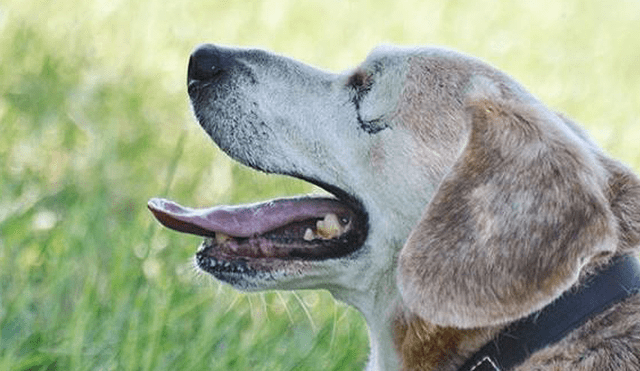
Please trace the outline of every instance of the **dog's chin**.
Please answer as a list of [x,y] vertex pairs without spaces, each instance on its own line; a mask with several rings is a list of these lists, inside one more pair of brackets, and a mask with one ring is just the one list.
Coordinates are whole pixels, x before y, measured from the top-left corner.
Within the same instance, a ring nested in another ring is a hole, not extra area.
[[151,199],[147,205],[156,218],[165,226],[177,231],[205,237],[196,254],[195,261],[198,268],[220,280],[240,289],[251,290],[272,286],[268,283],[281,280],[288,276],[302,275],[312,266],[329,260],[346,258],[362,247],[368,235],[368,216],[358,199],[330,186],[324,186],[336,197],[316,197],[310,196],[278,199],[256,204],[233,206],[220,206],[204,209],[194,209],[181,206],[169,200]]

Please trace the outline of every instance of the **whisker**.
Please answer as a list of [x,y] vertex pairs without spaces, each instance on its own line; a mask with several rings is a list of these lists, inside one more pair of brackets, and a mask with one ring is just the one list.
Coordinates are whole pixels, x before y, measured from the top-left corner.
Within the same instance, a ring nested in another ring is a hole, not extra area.
[[276,291],[276,293],[278,297],[282,303],[289,319],[290,323],[293,324],[294,322],[292,315],[288,307],[288,300],[287,302],[279,291]]
[[293,291],[292,294],[297,300],[303,309],[311,325],[313,333],[317,335],[317,328],[314,322],[309,310],[307,306],[300,297],[297,293],[297,292]]
[[337,327],[337,304],[334,299],[333,302],[333,317],[331,335],[329,350],[330,351],[334,350],[333,349],[334,343],[336,335]]

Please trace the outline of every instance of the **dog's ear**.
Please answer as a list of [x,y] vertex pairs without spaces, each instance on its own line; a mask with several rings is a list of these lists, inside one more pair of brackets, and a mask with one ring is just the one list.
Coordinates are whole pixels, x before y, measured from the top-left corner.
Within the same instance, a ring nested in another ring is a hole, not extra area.
[[437,325],[467,328],[502,324],[525,316],[547,305],[576,282],[582,268],[594,258],[615,252],[617,242],[617,221],[611,209],[607,193],[608,171],[604,169],[594,149],[559,117],[541,105],[502,98],[495,88],[479,88],[472,92],[465,106],[470,126],[468,141],[449,172],[442,181],[399,255],[398,281],[405,304],[424,319]]

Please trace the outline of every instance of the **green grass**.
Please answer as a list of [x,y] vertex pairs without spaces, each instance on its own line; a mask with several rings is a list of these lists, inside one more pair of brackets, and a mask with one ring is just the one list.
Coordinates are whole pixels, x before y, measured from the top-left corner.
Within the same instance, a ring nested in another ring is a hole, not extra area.
[[582,122],[605,150],[640,170],[640,37],[637,31],[640,3],[633,1],[539,1],[535,2],[463,1],[314,1],[172,2],[153,0],[127,2],[6,0],[0,4],[0,370],[346,370],[362,368],[368,352],[366,329],[358,313],[321,292],[241,294],[195,272],[189,261],[200,239],[161,229],[146,210],[146,199],[162,195],[195,206],[252,201],[269,197],[313,191],[311,186],[284,178],[257,174],[231,162],[212,145],[191,117],[185,86],[186,59],[195,44],[208,41],[268,48],[334,71],[356,65],[378,43],[444,44],[481,57],[513,75],[547,103]]

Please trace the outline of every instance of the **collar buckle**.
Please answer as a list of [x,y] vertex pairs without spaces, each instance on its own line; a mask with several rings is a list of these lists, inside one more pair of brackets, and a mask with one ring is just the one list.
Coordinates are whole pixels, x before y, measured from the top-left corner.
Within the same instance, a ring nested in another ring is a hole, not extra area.
[[485,356],[485,357],[481,359],[479,363],[469,369],[469,371],[502,371],[496,364],[489,356]]

